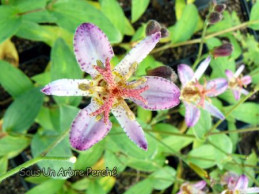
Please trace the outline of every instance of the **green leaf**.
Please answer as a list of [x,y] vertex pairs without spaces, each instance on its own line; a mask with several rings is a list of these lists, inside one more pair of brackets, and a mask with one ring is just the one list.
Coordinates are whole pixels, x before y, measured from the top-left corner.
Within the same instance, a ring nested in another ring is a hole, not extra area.
[[39,111],[38,115],[35,120],[38,124],[40,124],[42,128],[52,130],[50,129],[55,129],[53,124],[52,121],[51,116],[51,112],[50,108],[49,108],[42,106]]
[[[45,169],[47,172],[48,168],[55,174],[50,174],[51,177],[56,178],[66,178],[70,177],[69,172],[67,174],[63,174],[64,172],[70,168],[73,169],[74,165],[72,162],[63,160],[45,160],[38,163],[38,164],[41,169]],[[37,157],[38,156],[56,140],[59,135],[53,133],[55,132],[51,131],[44,131],[43,135],[38,134],[40,133],[35,134],[32,140],[31,144],[31,148],[33,157]],[[70,148],[70,144],[68,140],[68,136],[64,139],[53,148],[47,155],[47,156],[52,157],[68,157],[66,158],[72,157],[72,153]]]
[[17,10],[10,6],[9,6],[3,5],[5,6],[0,6],[0,43],[1,43],[16,33],[16,32],[19,28],[21,24],[21,20],[20,16],[17,15]]
[[[70,49],[66,44],[63,39],[58,38],[52,49],[51,54],[51,63],[52,61],[51,68],[51,75],[52,81],[65,78],[72,79],[78,79],[82,78],[82,73],[76,61],[75,57]],[[73,96],[75,97],[54,97],[55,101],[59,104],[69,104],[77,106],[80,102],[81,101],[81,97],[77,97]]]
[[199,121],[198,121],[194,127],[192,127],[194,134],[198,139],[203,139],[205,135],[211,127],[212,125],[212,121],[210,113],[206,111],[203,109],[200,110],[201,113]]
[[36,41],[42,41],[49,45],[49,46],[53,46],[55,42],[59,37],[63,38],[66,42],[67,44],[72,45],[73,35],[72,33],[62,28],[57,26],[41,25],[38,24],[34,22],[28,21],[23,21],[21,28],[20,28],[16,34],[18,36],[22,38],[31,40]]
[[64,184],[65,180],[51,179],[50,179],[39,185],[38,185],[26,192],[26,194],[54,194],[60,190]]
[[144,122],[147,123],[151,120],[152,116],[152,111],[141,108],[143,107],[138,107],[137,110],[137,117]]
[[148,179],[145,179],[135,184],[128,189],[124,194],[151,194],[152,190],[153,190],[153,186],[154,182],[151,178],[146,178]]
[[101,10],[115,27],[123,34],[124,34],[125,30],[125,23],[126,19],[123,11],[121,7],[117,1],[115,0],[100,0],[101,4]]
[[41,175],[36,177],[34,176],[27,177],[26,176],[25,181],[35,184],[40,184],[50,179],[50,177],[44,176],[42,173]]
[[92,147],[89,150],[80,152],[76,162],[75,165],[75,169],[78,170],[86,170],[87,167],[91,167],[92,166],[99,160],[102,155],[104,150],[104,147],[101,141],[100,143],[96,144]]
[[126,164],[125,163],[120,161],[120,155],[119,151],[118,153],[113,153],[112,151],[106,150],[105,151],[105,155],[104,156],[106,168],[107,166],[111,171],[115,166],[117,169],[117,173],[123,172],[126,167]]
[[[170,135],[167,135],[166,137],[165,135],[162,141],[170,147],[174,149],[175,151],[179,151],[186,146],[190,144],[193,140],[193,138]],[[153,130],[158,131],[163,131],[175,133],[180,133],[180,131],[176,128],[173,126],[169,124],[163,123],[159,123],[153,126]],[[165,151],[169,151],[169,150],[166,146],[164,149]],[[162,135],[164,134],[159,134]]]
[[5,113],[4,117],[3,128],[4,131],[19,132],[21,133],[24,132],[33,124],[34,120],[38,114],[43,102],[43,94],[41,93],[39,88],[33,88],[25,92],[15,99],[13,103],[10,106]]
[[47,0],[29,0],[31,1],[25,0],[21,0],[17,1],[15,0],[11,0],[10,2],[9,0],[9,5],[11,5],[15,7],[19,13],[25,12],[30,10],[34,10],[42,8],[42,10],[45,6],[47,2]]
[[113,187],[115,183],[115,178],[111,177],[101,177],[103,178],[99,178],[94,180],[90,180],[89,185],[88,183],[88,188],[86,192],[88,194],[104,194],[110,192],[110,191]]
[[183,11],[186,5],[185,0],[176,0],[175,7],[175,13],[177,21],[180,19],[183,13]]
[[235,70],[236,65],[234,60],[227,57],[219,57],[221,58],[212,59],[210,65],[212,69],[211,78],[226,78],[225,71],[227,69],[231,70],[233,73]]
[[171,41],[174,43],[185,41],[191,38],[197,27],[199,19],[199,16],[198,11],[195,5],[191,4],[187,4],[184,9],[181,17],[175,25],[169,28]]
[[11,158],[17,155],[21,152],[29,145],[30,141],[28,138],[21,136],[17,137],[9,136],[9,135],[0,139],[0,156],[6,156],[9,158]]
[[[199,147],[195,148],[189,153],[188,162],[190,162],[202,168],[209,168],[216,165],[216,158],[219,154],[219,152],[212,146],[208,144],[205,144]],[[223,156],[222,153],[221,156]]]
[[60,108],[60,130],[63,131],[67,130],[67,129],[71,128],[71,125],[73,121],[79,112],[79,109],[75,107],[67,105],[61,105]]
[[133,23],[138,20],[145,11],[147,8],[149,4],[150,0],[132,0],[131,3],[132,3],[131,6],[131,18],[132,23]]
[[[76,1],[72,0],[68,0],[64,1],[59,1],[54,4],[51,11],[50,11],[57,19],[57,21],[58,25],[68,30],[73,33],[74,33],[76,28],[82,23],[86,22],[90,22],[98,26],[108,37],[109,41],[113,43],[117,43],[121,41],[122,37],[120,31],[115,28],[114,26],[104,14],[86,1],[80,0]],[[77,14],[75,14],[75,9],[76,11]]]
[[157,190],[162,190],[167,188],[171,185],[172,185],[175,180],[176,172],[172,167],[166,166],[156,171],[152,174],[149,177],[153,180],[154,184],[153,183],[153,188]]
[[[254,125],[258,125],[259,123],[259,104],[247,102],[240,105],[234,110],[232,112],[230,116],[236,119],[244,122],[247,123]],[[229,107],[225,107],[226,112],[227,111],[230,110],[232,106],[227,106]]]
[[255,30],[259,30],[259,1],[257,0],[257,1],[253,6],[251,10],[250,17],[250,21],[258,20],[258,23],[252,24],[248,27],[250,27]]
[[15,98],[22,93],[27,90],[33,87],[33,85],[29,78],[21,71],[12,65],[4,61],[1,61],[0,59],[0,83],[5,89],[5,90]]
[[[146,32],[145,34],[146,28],[146,24],[142,24],[137,30],[133,36],[132,37],[131,42],[138,41],[146,37]],[[138,67],[140,67],[139,65]]]
[[[210,144],[204,144],[198,147],[193,149],[189,154],[188,161],[200,167],[201,168],[209,168],[215,165],[217,165],[222,166],[222,165],[228,158],[229,157],[225,154],[231,154],[232,150],[232,143],[230,139],[227,135],[223,134],[218,134],[220,135],[213,135],[209,136],[209,140],[214,146]],[[217,132],[217,130],[214,131]]]
[[0,175],[4,174],[5,173],[6,173],[8,166],[8,160],[7,156],[2,156],[4,157],[0,157]]
[[36,75],[32,77],[32,80],[39,84],[39,85],[44,86],[51,82],[51,77],[50,72],[43,72],[45,73],[41,73]]

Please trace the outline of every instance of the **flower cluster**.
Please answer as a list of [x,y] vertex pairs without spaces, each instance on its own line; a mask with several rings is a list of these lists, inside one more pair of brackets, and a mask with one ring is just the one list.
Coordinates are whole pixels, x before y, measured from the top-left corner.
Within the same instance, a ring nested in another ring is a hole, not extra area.
[[242,87],[246,87],[251,81],[251,77],[247,76],[241,77],[240,75],[244,68],[244,64],[233,74],[231,70],[226,70],[226,74],[228,78],[228,81],[224,78],[218,78],[207,82],[206,79],[202,86],[199,82],[199,78],[203,75],[209,64],[211,59],[212,58],[208,57],[201,63],[195,73],[193,71],[188,65],[182,64],[178,66],[178,73],[182,86],[180,99],[182,100],[186,108],[185,119],[187,126],[190,127],[194,126],[198,121],[200,117],[200,108],[207,110],[212,115],[220,119],[224,119],[224,116],[218,108],[211,104],[210,98],[217,96],[229,89],[233,91],[236,101],[240,98],[241,93],[245,94],[249,93]]
[[147,33],[147,37],[136,45],[114,69],[111,65],[110,61],[114,54],[111,46],[105,34],[96,26],[90,23],[83,23],[77,29],[74,38],[74,52],[81,69],[92,76],[92,80],[82,79],[62,79],[54,81],[44,87],[41,91],[47,95],[68,96],[88,96],[92,97],[91,103],[85,108],[80,111],[73,122],[71,127],[70,138],[71,145],[78,150],[84,150],[88,149],[105,137],[112,127],[109,117],[111,111],[131,140],[141,148],[147,151],[147,143],[142,128],[135,119],[134,115],[128,106],[124,99],[129,99],[146,109],[155,110],[169,109],[179,104],[181,99],[186,107],[185,121],[190,128],[195,125],[199,119],[200,115],[200,108],[205,109],[217,118],[224,119],[224,115],[212,104],[210,98],[218,95],[222,93],[229,87],[234,93],[236,99],[239,99],[241,93],[245,94],[248,92],[242,88],[251,82],[251,76],[239,77],[239,76],[245,66],[240,67],[234,75],[229,69],[226,72],[228,79],[220,78],[212,80],[201,85],[198,81],[207,68],[210,62],[210,57],[203,61],[195,73],[188,65],[182,64],[178,66],[178,73],[182,86],[181,90],[171,81],[174,76],[173,71],[170,70],[167,77],[161,78],[161,73],[165,68],[161,67],[151,72],[150,76],[146,76],[134,81],[128,81],[136,69],[138,64],[143,60],[159,41],[162,36],[163,28],[156,22],[150,21]]

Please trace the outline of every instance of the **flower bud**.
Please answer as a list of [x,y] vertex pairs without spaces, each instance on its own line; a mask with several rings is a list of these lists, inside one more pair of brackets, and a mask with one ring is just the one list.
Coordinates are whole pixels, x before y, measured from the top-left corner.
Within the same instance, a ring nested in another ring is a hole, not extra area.
[[209,19],[208,20],[210,24],[214,24],[220,21],[221,19],[222,21],[222,16],[223,18],[222,14],[221,14],[217,12],[213,12],[209,15]]
[[161,28],[160,32],[161,30],[161,37],[164,38],[169,36],[169,32],[168,32],[167,28],[163,28],[165,27]]
[[220,46],[214,48],[211,52],[214,57],[214,58],[219,57],[221,57],[230,56],[233,50],[233,48],[232,44],[228,43],[225,43]]
[[161,27],[159,23],[158,22],[154,20],[150,20],[147,25],[146,30],[146,35],[149,36],[157,32],[160,32],[161,31]]
[[220,4],[215,6],[214,7],[214,11],[220,13],[222,13],[226,8],[226,4]]
[[178,78],[176,73],[168,66],[160,66],[158,67],[147,71],[147,75],[150,76],[156,76],[164,78],[169,80],[173,82],[175,82],[177,79]]

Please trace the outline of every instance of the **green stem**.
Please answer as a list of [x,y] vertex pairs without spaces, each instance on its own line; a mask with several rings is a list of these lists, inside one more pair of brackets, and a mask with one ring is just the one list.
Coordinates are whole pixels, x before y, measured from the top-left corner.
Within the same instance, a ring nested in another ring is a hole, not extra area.
[[145,132],[152,132],[157,133],[161,134],[159,133],[163,134],[170,135],[174,136],[183,137],[194,139],[195,139],[197,138],[193,135],[178,133],[174,132],[160,131],[153,130],[145,129]]
[[[248,95],[243,98],[241,98],[239,102],[232,107],[225,115],[225,118],[227,118],[237,107],[243,103],[250,97],[259,90],[258,86],[254,91],[250,92]],[[213,126],[212,127],[208,132],[206,135],[207,136],[209,136],[212,132],[214,130],[226,119],[221,119]]]
[[[207,40],[213,37],[214,37],[225,34],[226,33],[241,29],[246,27],[252,24],[255,24],[259,22],[258,20],[251,20],[253,21],[248,21],[235,26],[229,28],[222,31],[210,34],[205,36],[204,39],[205,40]],[[173,48],[186,45],[194,44],[199,43],[201,42],[201,38],[197,38],[199,39],[195,39],[182,42],[178,43],[169,43],[161,47],[155,49],[150,53],[154,53],[158,52],[171,48]]]
[[208,25],[207,19],[204,24],[204,25],[203,29],[200,43],[199,48],[198,54],[197,58],[192,67],[194,70],[196,66],[199,62],[200,62],[202,53],[203,45],[205,41],[205,37]]
[[220,134],[224,134],[237,133],[242,133],[255,131],[259,131],[259,127],[253,127],[249,128],[234,130],[228,130],[216,132],[213,132],[209,133],[209,135],[208,136]]
[[43,160],[57,160],[55,161],[61,160],[66,161],[70,161],[71,158],[69,157],[70,158],[62,157],[46,157],[40,156],[35,158],[34,158],[14,168],[4,174],[0,175],[0,183],[5,179],[17,173],[21,170],[29,167]]
[[46,156],[48,152],[49,152],[56,146],[66,137],[70,130],[71,129],[68,129],[62,133],[47,149],[46,147],[46,151],[45,149],[41,154],[41,156]]

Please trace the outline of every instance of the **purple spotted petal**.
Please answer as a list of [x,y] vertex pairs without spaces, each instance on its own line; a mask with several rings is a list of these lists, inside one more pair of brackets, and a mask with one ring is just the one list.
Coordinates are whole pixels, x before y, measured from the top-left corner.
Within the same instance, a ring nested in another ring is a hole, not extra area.
[[90,74],[93,78],[95,76],[97,72],[92,66],[97,64],[95,61],[100,60],[104,63],[107,58],[111,59],[114,55],[112,48],[109,42],[107,37],[98,27],[93,24],[89,23],[82,23],[77,29],[75,33],[74,40],[74,50],[76,57],[81,69],[86,72]]
[[208,97],[212,97],[217,96],[222,93],[227,89],[228,85],[228,81],[226,79],[218,78],[220,79],[215,79],[208,82],[206,88],[209,90],[213,89],[212,90],[209,94],[208,92],[207,95]]
[[225,117],[219,109],[215,107],[215,106],[210,103],[206,101],[205,100],[204,109],[206,110],[212,115],[218,118],[223,120],[224,118],[225,120]]
[[107,135],[110,130],[112,126],[111,122],[109,120],[107,124],[106,125],[103,118],[100,120],[96,120],[96,117],[90,116],[89,114],[96,110],[98,107],[92,100],[91,104],[84,109],[81,110],[73,121],[70,133],[70,142],[73,148],[77,149],[78,150],[86,150],[93,146],[95,144],[100,141]]
[[159,110],[172,108],[180,103],[179,97],[180,95],[180,91],[178,87],[172,82],[166,79],[160,77],[152,76],[146,76],[148,77],[144,77],[148,80],[146,82],[138,87],[136,88],[141,88],[148,85],[149,89],[140,94],[147,102],[147,104],[139,100],[133,99],[131,99],[132,101],[146,109],[153,110]]
[[226,75],[228,79],[229,80],[233,79],[234,75],[232,71],[227,69],[225,72]]
[[161,37],[161,33],[159,32],[157,32],[153,34],[149,36],[148,36],[143,40],[136,45],[123,59],[114,69],[114,70],[122,75],[126,75],[129,71],[130,68],[133,63],[140,63],[150,52],[156,45],[159,41]]
[[244,85],[247,85],[251,83],[252,81],[252,80],[251,76],[248,75],[243,77],[242,78],[241,80]]
[[116,117],[119,123],[123,129],[126,133],[129,138],[138,146],[142,149],[145,150],[147,150],[147,142],[143,131],[142,128],[136,120],[131,120],[127,115],[126,111],[120,105],[112,110],[113,115]]
[[193,127],[198,121],[200,117],[200,112],[199,108],[198,108],[195,106],[189,103],[185,102],[184,103],[186,109],[185,114],[185,121],[188,127]]
[[89,94],[89,92],[85,91],[79,89],[79,85],[82,84],[88,85],[90,84],[90,80],[82,79],[60,79],[55,81],[54,81],[45,86],[41,91],[47,95],[66,96],[88,96]]
[[201,63],[197,69],[194,74],[194,78],[198,80],[200,79],[200,78],[204,73],[209,65],[209,64],[211,60],[210,56],[208,57],[203,61]]
[[178,71],[177,69],[179,77],[182,84],[182,85],[186,85],[189,81],[191,81],[194,76],[194,72],[193,71],[189,66],[184,64],[180,64],[178,67]]
[[241,90],[239,89],[235,89],[233,90],[232,91],[232,92],[235,98],[235,100],[239,100],[241,95]]
[[246,190],[248,186],[248,179],[245,175],[241,175],[239,178],[235,187],[235,190]]

